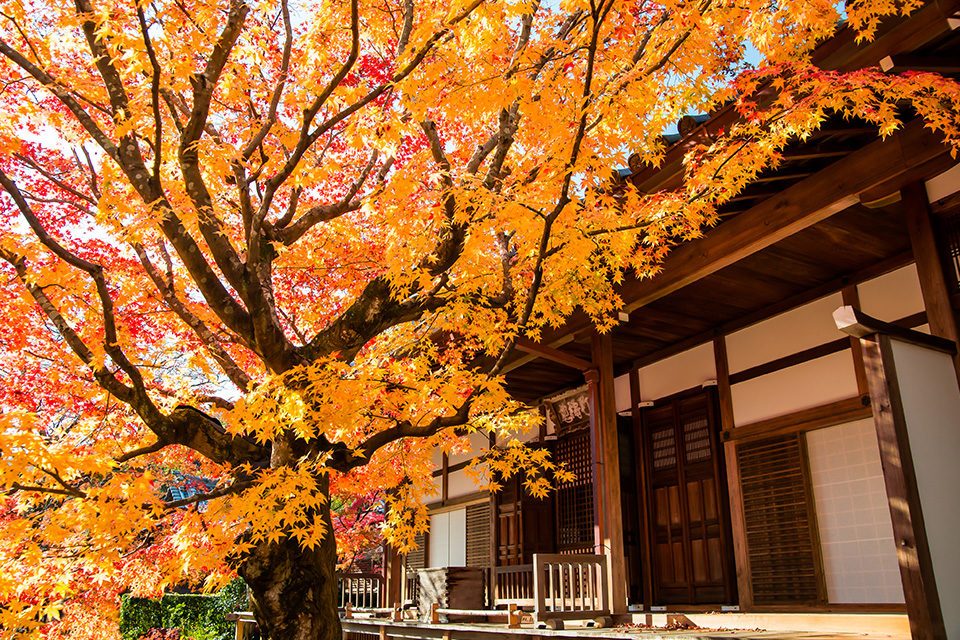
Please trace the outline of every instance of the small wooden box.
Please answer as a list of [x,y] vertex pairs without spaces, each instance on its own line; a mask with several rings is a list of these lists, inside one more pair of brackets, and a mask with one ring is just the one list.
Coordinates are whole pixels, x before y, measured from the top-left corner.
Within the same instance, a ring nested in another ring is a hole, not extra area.
[[[484,570],[479,568],[463,567],[443,567],[418,570],[419,578],[419,599],[417,604],[423,621],[429,623],[432,604],[439,603],[440,608],[482,610],[485,602],[484,579]],[[468,621],[464,618],[457,618],[462,621]],[[445,616],[440,617],[445,620]]]

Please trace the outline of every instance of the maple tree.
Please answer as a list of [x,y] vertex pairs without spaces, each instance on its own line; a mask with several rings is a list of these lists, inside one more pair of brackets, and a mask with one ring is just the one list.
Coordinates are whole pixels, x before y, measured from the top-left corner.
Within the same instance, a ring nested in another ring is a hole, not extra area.
[[[619,304],[615,288],[627,270],[653,275],[669,248],[716,222],[716,208],[777,159],[785,143],[814,131],[832,112],[862,118],[886,134],[898,128],[904,100],[954,147],[960,144],[958,84],[932,74],[828,73],[810,66],[811,48],[837,30],[839,8],[830,0],[797,3],[703,0],[330,0],[250,3],[239,0],[77,0],[73,3],[16,0],[0,2],[0,234],[0,309],[7,321],[0,335],[0,484],[5,488],[0,536],[0,628],[26,636],[107,638],[115,634],[116,593],[152,595],[175,583],[203,578],[211,588],[239,573],[253,590],[257,620],[272,639],[341,638],[335,600],[337,553],[333,505],[348,555],[361,544],[347,511],[382,500],[385,512],[372,523],[401,550],[425,529],[434,453],[465,451],[470,433],[494,433],[499,444],[482,455],[474,472],[487,480],[524,472],[528,491],[542,495],[557,470],[543,452],[523,447],[520,436],[540,418],[506,393],[502,373],[518,336],[535,338],[580,308],[606,330]],[[611,185],[611,171],[630,151],[655,164],[665,151],[663,132],[685,114],[706,112],[737,100],[741,121],[690,152],[684,187],[654,194]],[[841,9],[864,39],[884,16],[915,9],[915,0],[854,1]],[[187,498],[171,499],[168,491],[185,474],[216,483]]]

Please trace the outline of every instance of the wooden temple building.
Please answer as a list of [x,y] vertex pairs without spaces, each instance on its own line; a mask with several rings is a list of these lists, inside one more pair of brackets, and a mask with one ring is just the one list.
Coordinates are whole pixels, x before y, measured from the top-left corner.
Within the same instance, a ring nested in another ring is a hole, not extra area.
[[[916,120],[885,140],[866,124],[835,118],[813,137],[786,148],[783,164],[764,174],[722,209],[722,222],[703,237],[674,249],[659,276],[625,283],[620,326],[601,337],[582,316],[523,348],[506,375],[512,394],[543,407],[547,426],[528,437],[578,474],[542,501],[527,496],[517,480],[495,495],[478,491],[463,472],[472,454],[438,458],[430,531],[417,552],[389,562],[381,606],[415,602],[420,569],[470,567],[484,575],[483,608],[525,608],[539,621],[611,615],[615,621],[650,623],[679,612],[702,626],[886,633],[917,638],[960,638],[960,398],[956,352],[960,309],[960,167],[937,136]],[[960,0],[929,2],[909,16],[885,21],[873,42],[858,44],[849,28],[818,48],[814,60],[825,69],[933,70],[955,75],[960,71]],[[680,186],[686,149],[738,117],[729,107],[706,118],[686,118],[659,169],[633,164],[619,176],[644,192]],[[417,633],[405,623],[352,619],[344,627],[357,637],[474,637],[482,631],[454,625],[441,632],[424,622]]]

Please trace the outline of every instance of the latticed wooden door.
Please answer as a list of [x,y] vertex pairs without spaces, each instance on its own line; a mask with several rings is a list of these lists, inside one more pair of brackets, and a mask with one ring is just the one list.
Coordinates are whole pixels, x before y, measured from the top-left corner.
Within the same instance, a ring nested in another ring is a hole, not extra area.
[[705,393],[670,401],[644,411],[643,439],[648,475],[650,540],[652,565],[653,601],[658,604],[713,604],[729,602],[733,596],[729,540],[728,510],[714,408],[711,397]]

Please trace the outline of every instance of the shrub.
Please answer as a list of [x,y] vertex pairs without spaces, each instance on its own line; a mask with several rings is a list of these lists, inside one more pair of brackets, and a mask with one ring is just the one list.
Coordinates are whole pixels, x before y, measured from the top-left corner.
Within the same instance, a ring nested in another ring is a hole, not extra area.
[[120,615],[120,631],[124,640],[138,640],[151,630],[162,626],[161,601],[144,598],[136,598],[125,595],[121,598]]
[[[218,593],[209,595],[185,594],[167,594],[158,600],[154,600],[124,596],[121,602],[120,619],[120,631],[124,640],[180,640],[230,640],[233,636],[234,624],[226,620],[225,615],[233,611],[245,608],[245,586],[241,580],[236,580]],[[162,635],[167,630],[170,635]]]

